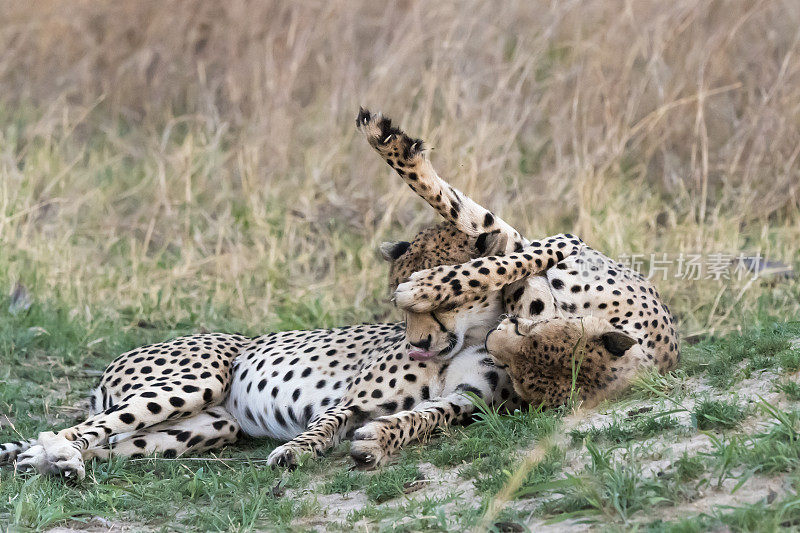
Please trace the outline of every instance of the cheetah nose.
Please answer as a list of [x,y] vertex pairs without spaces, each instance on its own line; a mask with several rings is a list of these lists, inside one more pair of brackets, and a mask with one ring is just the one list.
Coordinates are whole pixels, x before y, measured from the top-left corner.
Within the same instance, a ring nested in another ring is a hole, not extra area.
[[432,339],[430,333],[425,339],[414,342],[409,341],[409,344],[424,351],[428,351],[431,345]]

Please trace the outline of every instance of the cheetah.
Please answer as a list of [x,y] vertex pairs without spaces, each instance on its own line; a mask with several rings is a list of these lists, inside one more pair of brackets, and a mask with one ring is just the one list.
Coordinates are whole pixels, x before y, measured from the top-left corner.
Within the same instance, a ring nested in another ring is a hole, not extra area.
[[[86,460],[117,456],[136,457],[156,453],[169,457],[215,449],[235,442],[241,434],[287,441],[268,456],[269,465],[292,466],[305,454],[320,455],[345,438],[352,438],[351,455],[359,466],[370,468],[381,465],[406,443],[427,436],[436,426],[469,420],[475,407],[465,393],[471,392],[489,404],[513,408],[519,404],[508,377],[489,357],[483,345],[486,334],[495,327],[501,304],[497,299],[479,297],[459,314],[457,328],[445,315],[438,315],[442,329],[448,329],[447,343],[432,360],[426,348],[407,344],[404,323],[359,325],[323,330],[273,332],[255,338],[219,333],[192,335],[135,349],[118,356],[105,370],[97,387],[91,392],[89,417],[82,423],[57,431],[42,432],[34,439],[0,444],[0,462],[46,474],[84,478]],[[463,232],[450,221],[422,231],[412,242],[384,243],[379,249],[390,265],[390,289],[419,270],[466,262],[479,257],[505,252],[508,232]],[[527,273],[536,273],[572,252],[561,249],[561,240],[538,246],[536,264],[530,254]],[[371,145],[377,142],[363,128]]]
[[[507,244],[505,253],[451,266],[442,266],[415,272],[394,291],[396,305],[405,311],[408,342],[425,350],[427,358],[436,358],[452,332],[468,326],[461,316],[478,301],[494,301],[493,308],[502,310],[494,317],[498,326],[487,334],[485,346],[500,369],[507,371],[519,396],[528,403],[547,406],[558,406],[577,396],[586,406],[623,391],[639,371],[650,366],[664,372],[675,368],[680,357],[674,318],[652,283],[637,272],[588,247],[577,238],[567,234],[534,241],[527,240],[497,216],[439,178],[425,155],[423,144],[393,127],[390,120],[363,110],[360,121],[376,149],[412,189],[446,219],[467,235],[491,234]],[[555,244],[556,249],[571,249],[554,264],[541,265],[541,247]]]
[[[450,373],[441,381],[441,367],[408,358],[403,323],[358,325],[324,330],[274,332],[254,338],[218,333],[193,335],[134,349],[119,356],[107,366],[97,387],[90,392],[90,416],[84,422],[57,432],[42,432],[36,439],[0,444],[0,464],[17,462],[17,468],[84,478],[86,461],[113,455],[135,457],[156,453],[169,457],[215,449],[235,442],[242,433],[254,437],[267,437],[290,442],[269,456],[269,464],[294,465],[303,452],[320,453],[338,442],[346,433],[378,416],[391,415],[436,401],[443,391],[460,386],[482,391],[484,399],[491,402],[490,386],[494,369],[477,359],[468,377]],[[391,289],[417,269],[468,260],[494,251],[490,239],[471,239],[447,223],[424,230],[411,242],[383,243],[381,253],[390,263]],[[480,324],[483,314],[495,315],[496,310],[486,309],[473,313],[472,325]],[[504,399],[512,395],[509,381],[502,392]],[[447,248],[435,246],[444,240],[451,244]]]

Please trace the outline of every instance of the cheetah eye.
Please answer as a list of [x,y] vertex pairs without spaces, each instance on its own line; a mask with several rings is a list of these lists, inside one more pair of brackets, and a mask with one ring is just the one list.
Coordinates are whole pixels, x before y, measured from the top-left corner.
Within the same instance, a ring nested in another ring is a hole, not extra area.
[[431,312],[430,314],[433,319],[439,326],[441,331],[443,332],[447,332],[447,328],[444,325],[439,319],[436,315],[435,312]]

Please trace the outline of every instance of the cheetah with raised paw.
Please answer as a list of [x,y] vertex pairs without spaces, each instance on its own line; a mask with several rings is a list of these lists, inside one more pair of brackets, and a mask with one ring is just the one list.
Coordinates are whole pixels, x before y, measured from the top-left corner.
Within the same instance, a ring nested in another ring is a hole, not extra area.
[[[431,433],[436,427],[469,420],[476,409],[467,393],[473,393],[489,404],[512,410],[520,405],[518,398],[511,393],[509,377],[487,357],[484,344],[486,334],[495,327],[502,312],[502,301],[478,293],[458,313],[438,312],[424,315],[437,334],[420,338],[409,337],[410,343],[404,343],[399,352],[377,357],[368,364],[336,408],[325,414],[304,433],[274,451],[270,459],[282,464],[294,462],[298,454],[310,449],[319,454],[358,426],[361,420],[375,419],[353,431],[351,455],[359,466],[371,467],[382,464],[404,445]],[[470,243],[475,258],[523,248],[525,241],[509,226],[500,220],[490,223],[463,225],[468,218],[455,213],[443,227],[450,228],[447,232],[424,232],[412,243],[385,244],[381,247],[384,257],[392,261],[390,273],[392,289],[417,270],[449,264],[447,257],[459,255],[465,241]],[[408,168],[417,160],[423,145],[422,141],[411,141],[388,120],[362,109],[356,123],[372,147],[396,169]],[[519,254],[519,263],[511,268],[520,276],[540,273],[581,248],[582,243],[571,236],[559,236],[547,242],[529,246],[529,253]],[[402,364],[403,377],[389,377],[390,396],[369,389]],[[454,211],[456,204],[486,211],[464,197],[464,204],[457,198],[451,201]],[[393,414],[370,411],[377,404],[391,406]],[[406,395],[408,390],[421,391],[423,402],[419,403]],[[426,163],[425,171],[435,175],[430,163]],[[435,263],[422,268],[422,262]],[[415,319],[409,314],[407,320]]]
[[[470,234],[496,234],[507,242],[506,255],[481,258],[450,267],[442,266],[414,273],[394,291],[396,304],[406,312],[408,342],[436,351],[460,325],[476,300],[494,302],[492,307],[500,310],[494,319],[500,324],[487,336],[486,347],[500,367],[508,370],[516,392],[527,402],[552,406],[564,404],[573,394],[590,404],[624,390],[638,371],[651,366],[663,372],[675,368],[680,358],[674,318],[653,285],[637,272],[584,245],[575,237],[564,235],[529,242],[506,223],[437,176],[425,154],[422,142],[408,137],[386,118],[361,110],[360,127],[370,133],[370,142],[415,192],[463,232]],[[568,250],[554,264],[541,259],[542,247],[554,244],[557,250]],[[448,316],[447,324],[440,317]]]

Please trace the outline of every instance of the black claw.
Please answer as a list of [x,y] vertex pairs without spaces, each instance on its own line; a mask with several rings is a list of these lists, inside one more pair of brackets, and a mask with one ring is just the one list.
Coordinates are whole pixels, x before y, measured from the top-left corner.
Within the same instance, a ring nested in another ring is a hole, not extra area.
[[360,107],[356,122],[357,127],[368,124],[371,117],[371,113],[366,108]]
[[[403,157],[406,159],[410,159],[426,149],[424,143],[421,139],[412,139],[400,129],[392,125],[391,119],[382,116],[377,125],[380,129],[380,133],[376,136],[377,143],[384,146],[397,137]],[[356,120],[358,127],[366,126],[369,122],[373,120],[373,115],[367,110],[361,107]]]
[[424,142],[420,139],[411,139],[406,136],[404,140],[404,144],[403,155],[405,159],[411,159],[416,155],[424,150]]
[[294,460],[294,455],[291,453],[287,453],[280,456],[279,457],[276,462],[276,466],[282,467],[287,469],[292,472],[298,466]]
[[356,464],[357,467],[362,468],[375,468],[376,460],[375,456],[369,453],[353,452],[352,451],[351,456]]
[[391,119],[384,117],[380,121],[379,125],[381,132],[379,141],[384,144],[390,140],[392,135],[404,136],[403,132],[398,128],[392,126]]

